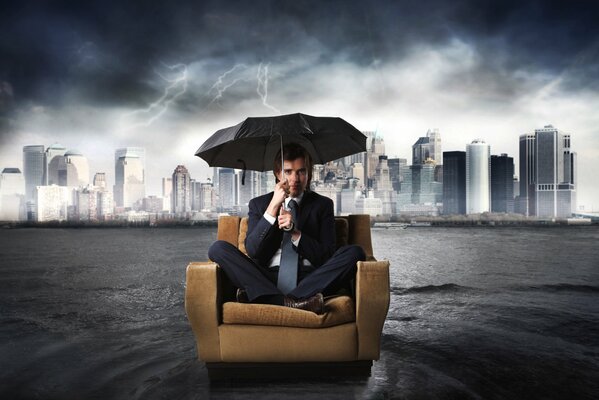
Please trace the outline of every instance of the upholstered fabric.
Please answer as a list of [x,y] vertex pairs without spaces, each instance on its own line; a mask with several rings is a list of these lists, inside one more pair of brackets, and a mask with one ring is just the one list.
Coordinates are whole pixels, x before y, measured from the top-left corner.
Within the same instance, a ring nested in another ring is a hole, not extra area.
[[372,261],[358,262],[356,278],[356,323],[358,327],[359,335],[359,360],[378,360],[380,351],[380,338],[384,322],[388,311],[390,299],[389,282],[389,261]]
[[336,217],[335,220],[336,242],[336,250],[348,244],[349,231],[348,220],[342,217]]
[[358,335],[355,322],[327,328],[316,329],[287,327],[226,324],[219,325],[222,361],[227,362],[313,362],[336,361],[353,361],[357,359],[357,345]]
[[348,216],[349,227],[348,242],[350,244],[356,244],[361,246],[365,253],[367,261],[374,261],[371,237],[370,216],[361,214],[353,214]]
[[234,245],[234,246],[238,246],[239,232],[239,227],[241,218],[237,216],[220,216],[218,223],[217,240],[223,240],[228,242]]
[[185,308],[188,319],[195,334],[198,347],[198,354],[201,359],[207,362],[215,362],[221,360],[218,328],[220,317],[220,305],[222,302],[220,288],[219,269],[216,263],[208,262],[196,262],[188,264],[186,276]]
[[355,321],[355,308],[352,299],[348,296],[341,296],[328,299],[325,303],[325,313],[321,315],[306,311],[286,307],[263,304],[248,304],[233,302],[228,302],[223,305],[223,323],[228,324],[239,324],[294,327],[313,328],[320,328],[333,326]]
[[245,239],[247,234],[248,226],[248,217],[245,217],[241,219],[239,227],[238,246],[239,250],[247,255],[247,251],[245,245]]

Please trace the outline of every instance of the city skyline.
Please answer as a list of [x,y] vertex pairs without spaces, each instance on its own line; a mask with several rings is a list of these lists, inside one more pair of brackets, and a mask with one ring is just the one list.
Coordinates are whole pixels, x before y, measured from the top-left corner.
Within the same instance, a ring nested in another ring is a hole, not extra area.
[[[411,159],[411,145],[430,129],[438,128],[443,138],[443,151],[464,150],[466,144],[479,137],[491,145],[491,154],[509,154],[519,166],[518,137],[550,124],[575,138],[572,150],[579,153],[578,203],[588,210],[599,209],[599,186],[592,172],[595,160],[599,157],[597,69],[599,54],[598,8],[589,2],[548,6],[537,2],[527,3],[433,2],[427,6],[375,2],[308,2],[301,7],[266,1],[250,6],[241,2],[186,7],[184,13],[172,6],[140,7],[118,3],[97,7],[88,4],[8,6],[1,17],[3,36],[16,44],[0,43],[0,167],[21,167],[22,146],[59,143],[89,157],[90,173],[105,172],[110,183],[114,182],[112,163],[114,149],[132,146],[144,147],[151,162],[146,167],[147,194],[161,195],[160,178],[169,177],[176,165],[184,164],[193,178],[204,181],[212,172],[192,153],[217,129],[235,124],[246,117],[296,112],[343,117],[361,130],[375,130],[384,137],[388,155]],[[164,24],[164,29],[155,29],[157,20]]]
[[[95,170],[92,166],[101,163],[96,160],[91,159],[81,152],[74,150],[67,146],[65,147],[56,140],[50,146],[29,144],[22,147],[22,151],[24,152],[26,148],[35,148],[44,146],[46,150],[50,150],[59,144],[68,153],[72,153],[84,157],[90,165],[88,168],[89,174],[89,182],[92,182],[94,174],[100,173],[110,178],[108,179],[104,178],[110,187],[116,184],[115,167],[113,163],[107,171]],[[411,145],[408,151],[409,154],[405,157],[398,156],[397,153],[387,151],[385,138],[373,131],[364,131],[365,134],[372,135],[381,141],[384,155],[389,158],[404,158],[407,162],[407,166],[412,166],[414,158],[414,148],[422,146],[422,138],[426,139],[432,131],[436,136],[442,134],[439,129],[434,128],[434,132],[430,129],[422,136],[412,138],[417,141]],[[146,188],[147,195],[158,196],[162,196],[163,192],[162,180],[166,178],[170,178],[174,167],[170,166],[166,166],[163,170],[168,171],[164,176],[156,177],[154,181],[143,181]],[[143,160],[142,173],[147,173],[147,169],[145,159],[145,148],[138,146],[113,149],[113,156],[115,156],[115,163],[119,160],[117,155],[128,150],[130,154],[132,149],[144,153],[142,157]],[[494,152],[492,143],[486,143],[490,148],[490,155],[498,156],[502,154],[506,154],[514,159],[514,178],[520,179],[519,172],[521,172],[517,162],[516,163],[518,152],[512,154]],[[206,173],[200,177],[194,176],[188,172],[192,179],[198,182],[206,182],[214,178],[214,172],[212,167],[208,167]],[[456,149],[446,149],[443,144],[439,145],[441,153],[446,152],[466,151],[469,145],[474,142],[481,140],[479,137],[469,142],[465,143],[462,148]],[[0,165],[0,169],[5,168],[19,168],[22,172],[24,168],[24,157],[21,162],[18,166]],[[553,128],[550,124],[545,126],[534,129],[532,134],[525,135],[534,135],[535,130],[542,130],[548,127]],[[438,165],[443,163],[442,154],[439,160],[435,160]],[[185,164],[177,163],[175,167],[179,165],[191,170]],[[424,163],[424,158],[416,160],[420,163]],[[147,191],[148,186],[155,190]],[[203,160],[198,159],[202,163],[206,164]],[[443,143],[445,143],[445,138],[443,135]],[[154,164],[151,159],[149,164]],[[578,185],[577,190],[581,190]],[[242,171],[238,169],[234,171]],[[431,156],[431,159],[436,159]]]

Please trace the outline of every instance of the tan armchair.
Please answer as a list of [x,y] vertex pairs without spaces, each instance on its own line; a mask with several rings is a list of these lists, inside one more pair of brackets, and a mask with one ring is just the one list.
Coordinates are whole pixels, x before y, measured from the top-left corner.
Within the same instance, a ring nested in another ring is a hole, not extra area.
[[[354,293],[326,299],[324,315],[319,315],[306,311],[271,305],[237,303],[234,299],[234,289],[222,270],[214,262],[191,262],[187,268],[185,299],[185,309],[197,342],[198,357],[206,363],[211,380],[229,377],[244,378],[287,376],[319,376],[324,372],[328,376],[339,374],[344,375],[369,375],[372,361],[379,358],[381,333],[389,305],[389,261],[375,261],[373,257],[369,215],[351,215],[336,218],[337,247],[347,244],[357,244],[363,247],[368,261],[358,262]],[[219,218],[217,239],[230,242],[245,252],[244,242],[247,229],[247,218],[228,216]]]

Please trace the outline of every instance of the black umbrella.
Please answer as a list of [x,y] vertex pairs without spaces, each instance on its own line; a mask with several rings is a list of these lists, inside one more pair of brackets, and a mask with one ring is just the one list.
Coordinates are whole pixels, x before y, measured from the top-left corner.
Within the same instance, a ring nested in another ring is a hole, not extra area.
[[315,164],[320,164],[349,155],[366,151],[366,136],[346,121],[337,117],[318,117],[297,113],[281,116],[248,118],[237,125],[219,130],[204,142],[195,154],[203,159],[212,167],[224,167],[262,171],[272,170],[274,158],[284,143],[297,143],[304,147],[311,155]]

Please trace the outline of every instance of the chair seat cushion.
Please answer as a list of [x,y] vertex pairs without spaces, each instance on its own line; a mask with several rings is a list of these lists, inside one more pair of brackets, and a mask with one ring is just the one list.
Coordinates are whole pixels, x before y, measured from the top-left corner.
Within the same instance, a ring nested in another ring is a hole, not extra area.
[[333,326],[355,321],[355,309],[353,300],[348,296],[338,296],[326,300],[324,314],[318,315],[312,312],[282,306],[263,304],[252,304],[232,302],[226,302],[223,306],[223,324],[238,324],[257,325],[280,326],[310,328],[320,328]]

